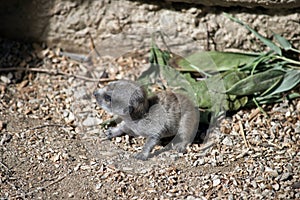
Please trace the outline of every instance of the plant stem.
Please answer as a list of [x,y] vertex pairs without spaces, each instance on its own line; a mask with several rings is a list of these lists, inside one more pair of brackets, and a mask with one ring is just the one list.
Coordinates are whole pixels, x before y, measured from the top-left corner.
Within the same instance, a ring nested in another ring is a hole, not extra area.
[[259,109],[264,115],[266,117],[270,117],[268,115],[258,103],[254,97],[253,100],[253,101]]
[[288,62],[293,64],[300,65],[300,62],[284,57],[280,56],[274,56],[274,58],[280,59]]
[[295,52],[300,53],[300,50],[293,48],[290,49]]

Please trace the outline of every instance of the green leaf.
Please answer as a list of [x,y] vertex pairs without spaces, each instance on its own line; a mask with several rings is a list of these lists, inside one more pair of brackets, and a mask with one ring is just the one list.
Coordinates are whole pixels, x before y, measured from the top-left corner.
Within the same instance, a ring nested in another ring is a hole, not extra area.
[[167,65],[170,58],[170,53],[165,51],[163,51],[157,47],[157,46],[153,41],[152,46],[150,52],[150,63],[155,64],[157,64],[161,66],[163,65]]
[[203,109],[207,109],[211,108],[212,105],[211,100],[209,93],[209,91],[206,84],[204,80],[202,81],[194,81],[196,80],[192,78],[190,74],[186,73],[188,74],[184,74],[185,78],[190,84],[192,88],[195,93],[196,97],[196,102],[197,106]]
[[180,72],[175,69],[168,66],[169,59],[171,54],[167,51],[163,51],[160,49],[153,43],[151,50],[151,58],[150,60],[151,64],[149,68],[141,74],[138,80],[142,85],[155,84],[159,85],[163,88],[168,88],[172,89],[172,91],[176,92],[181,93],[189,97],[196,105],[196,100],[195,93],[189,82],[185,78]]
[[229,71],[222,74],[223,78],[222,80],[227,91],[230,88],[235,84],[241,80],[247,77],[246,73],[238,71]]
[[281,49],[275,44],[270,40],[264,37],[249,26],[240,20],[229,15],[230,14],[224,13],[225,17],[226,16],[233,21],[243,26],[251,32],[266,45],[277,54],[280,55],[282,55]]
[[185,72],[197,72],[201,74],[203,78],[204,77],[208,77],[212,75],[205,72],[200,68],[196,66],[190,62],[185,58],[176,54],[172,53],[171,59],[169,61],[169,65],[174,68],[178,70],[178,71]]
[[159,74],[160,70],[158,65],[156,64],[151,64],[149,68],[147,70],[143,71],[141,75],[139,76],[137,81],[142,85],[147,85],[156,83],[156,79],[157,81],[159,77]]
[[287,40],[283,37],[275,33],[273,33],[273,34],[275,38],[281,46],[283,49],[287,51],[287,50],[291,50],[292,48],[292,46],[288,40]]
[[150,67],[142,73],[138,79],[138,83],[139,82],[143,85],[155,84],[160,78],[160,66],[168,65],[167,64],[170,58],[170,54],[167,52],[160,50],[154,42],[152,42],[152,46],[150,50]]
[[183,74],[182,74],[175,69],[170,67],[166,65],[162,65],[164,66],[160,66],[160,72],[161,72],[160,76],[164,83],[164,85],[166,88],[170,88],[172,91],[186,95],[191,100],[195,103],[196,106],[197,102],[197,97],[195,92],[193,88],[189,82],[186,79]]
[[[281,95],[280,94],[270,95],[262,97],[257,97],[256,100],[260,105],[264,104],[268,104],[282,102],[285,98],[290,100],[295,99],[300,97],[300,94],[295,92],[295,93],[288,94],[286,97],[284,97]],[[254,104],[253,101],[254,100],[252,100],[248,102],[246,106],[252,106]]]
[[190,55],[185,58],[179,59],[177,62],[178,66],[179,66],[178,70],[180,71],[191,72],[202,72],[213,73],[223,71],[231,70],[248,63],[253,61],[256,58],[257,54],[235,53],[228,52],[206,51],[201,51],[203,52],[198,52]]
[[228,109],[227,96],[225,93],[226,89],[225,88],[222,80],[222,76],[219,74],[213,76],[209,78],[201,80],[202,81],[196,81],[189,75],[191,74],[185,74],[185,77],[188,82],[189,80],[191,87],[192,85],[193,90],[196,94],[196,102],[198,106],[199,107],[210,111],[214,113],[215,116],[218,116],[221,112],[226,110]]
[[284,71],[280,70],[267,70],[267,71],[255,74],[248,77],[238,82],[230,88],[227,92],[229,94],[241,96],[248,95],[252,95],[256,93],[263,92],[268,89],[281,79],[282,79],[283,75],[284,75]]
[[232,100],[228,100],[228,108],[227,110],[231,111],[235,111],[243,107],[247,104],[248,100],[248,97],[246,96],[239,96],[241,97],[236,97],[234,100],[230,99]]
[[279,86],[272,90],[268,95],[272,95],[277,94],[279,93],[288,91],[292,89],[300,83],[300,70],[290,70],[285,73],[282,81],[279,85]]

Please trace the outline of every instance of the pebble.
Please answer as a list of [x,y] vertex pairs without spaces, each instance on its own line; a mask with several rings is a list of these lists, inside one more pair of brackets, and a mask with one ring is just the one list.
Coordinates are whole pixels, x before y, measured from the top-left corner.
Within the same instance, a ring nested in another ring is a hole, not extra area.
[[193,196],[189,196],[185,199],[188,200],[201,200],[201,198],[197,198]]
[[0,76],[0,80],[4,83],[9,84],[11,83],[11,81],[8,77],[4,76]]
[[102,120],[96,117],[87,117],[82,123],[82,125],[87,127],[91,126],[95,126],[100,124],[101,122],[102,124]]
[[71,112],[69,112],[66,122],[67,123],[72,123],[75,119],[75,115]]
[[0,120],[0,131],[3,129],[4,125],[3,121]]
[[277,191],[278,189],[279,191],[280,185],[277,183],[276,183],[272,185],[273,189]]
[[277,171],[270,168],[269,167],[265,167],[265,172],[266,172],[271,175],[271,176],[276,177],[278,176],[278,172]]
[[72,192],[73,193],[69,193],[68,196],[69,198],[73,198],[74,197],[74,193]]
[[96,183],[95,189],[98,190],[102,187],[102,183],[98,183],[97,185]]
[[122,141],[122,137],[116,137],[115,139],[116,143],[121,143]]
[[217,179],[213,180],[213,187],[214,187],[220,184],[221,182],[221,180],[220,179]]
[[283,173],[280,178],[279,180],[281,181],[285,181],[288,180],[291,175],[289,172],[285,172],[287,173]]
[[224,145],[231,146],[233,145],[233,141],[228,137],[225,137],[222,142]]

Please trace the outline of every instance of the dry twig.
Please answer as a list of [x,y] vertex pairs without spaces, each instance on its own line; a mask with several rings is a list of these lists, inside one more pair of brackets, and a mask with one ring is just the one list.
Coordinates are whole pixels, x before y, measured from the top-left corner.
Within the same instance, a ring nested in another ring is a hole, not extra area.
[[237,122],[239,123],[240,131],[243,138],[245,144],[248,149],[250,147],[250,145],[246,138],[242,123],[241,121]]
[[90,46],[91,51],[95,51],[95,53],[98,54],[96,55],[100,57],[100,54],[96,48],[92,35],[91,35],[89,31],[88,33],[90,40],[91,43]]
[[90,78],[83,76],[72,74],[71,74],[57,70],[51,70],[39,68],[24,68],[14,67],[11,67],[7,68],[2,68],[1,67],[0,72],[11,71],[27,71],[32,72],[45,73],[51,75],[61,75],[65,76],[69,78],[69,77],[73,77],[79,79],[92,82],[107,82],[117,80],[114,78],[102,78],[98,79]]
[[0,165],[3,166],[6,170],[10,170],[9,169],[4,163],[0,161]]

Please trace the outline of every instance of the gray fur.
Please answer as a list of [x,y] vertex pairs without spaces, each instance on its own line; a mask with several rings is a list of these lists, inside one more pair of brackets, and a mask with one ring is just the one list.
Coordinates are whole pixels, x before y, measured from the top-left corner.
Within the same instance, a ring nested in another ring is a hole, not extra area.
[[123,121],[116,128],[112,128],[107,131],[107,136],[109,139],[120,135],[124,133],[135,136],[142,136],[147,138],[142,151],[135,156],[137,159],[146,160],[154,147],[154,146],[158,144],[161,138],[175,136],[173,148],[177,149],[180,152],[184,152],[188,144],[192,142],[197,131],[199,120],[199,112],[192,102],[184,95],[171,92],[162,92],[149,98],[145,90],[135,82],[124,80],[112,82],[105,87],[94,92],[97,101],[102,108],[107,111],[120,117]]

